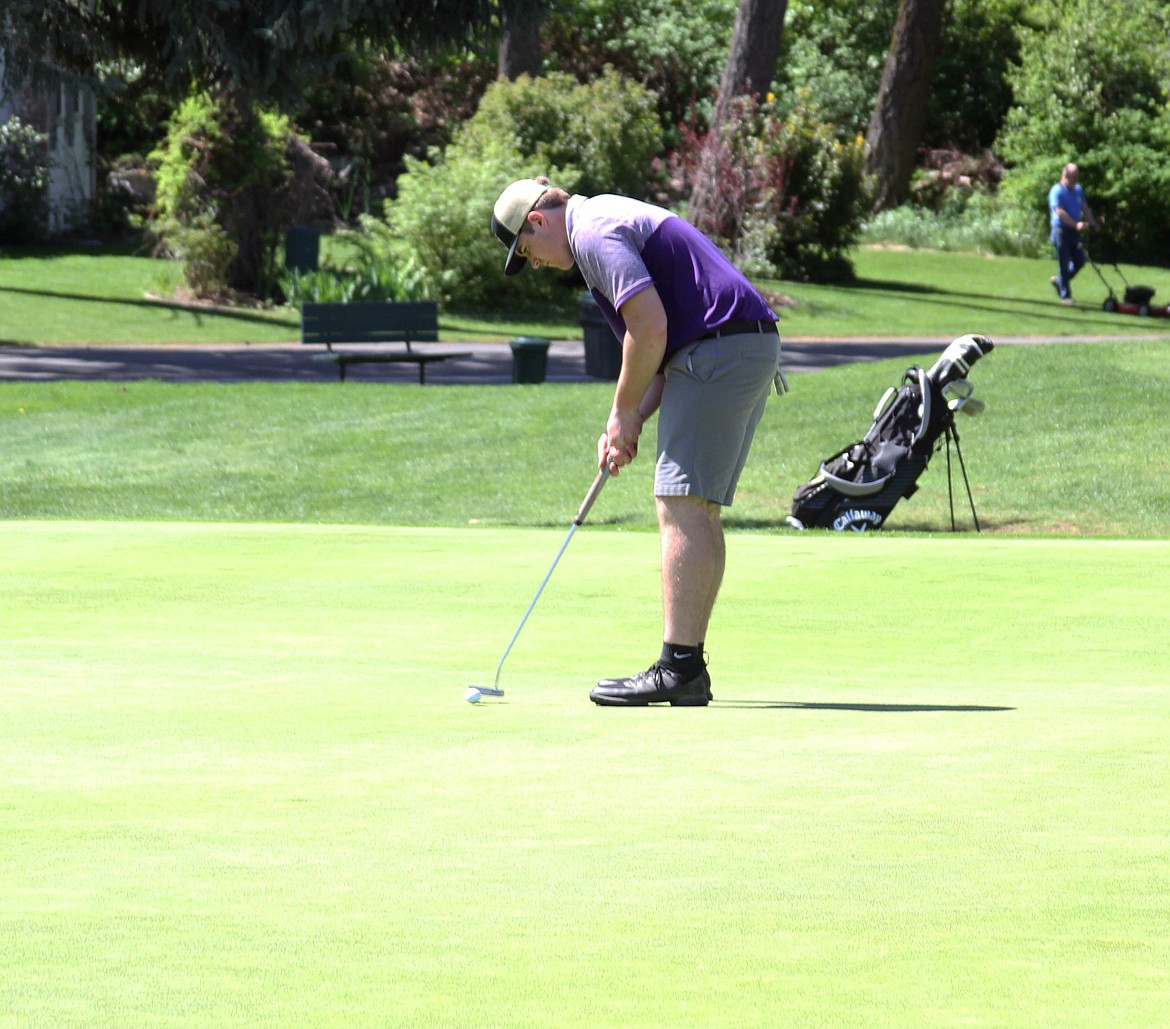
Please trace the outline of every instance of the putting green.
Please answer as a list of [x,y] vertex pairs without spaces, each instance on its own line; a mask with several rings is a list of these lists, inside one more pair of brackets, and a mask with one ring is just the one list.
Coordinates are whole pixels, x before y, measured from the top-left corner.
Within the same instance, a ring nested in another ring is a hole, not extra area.
[[585,699],[592,680],[645,667],[660,644],[656,536],[586,527],[576,534],[503,670],[505,698],[463,703],[467,684],[487,682],[565,532],[149,523],[6,522],[0,576],[0,903],[0,1025],[871,1026],[1150,1026],[1170,1022],[1170,778],[1164,753],[1170,717],[1170,543],[749,533],[730,538],[728,574],[708,644],[716,701],[709,709],[598,710]]

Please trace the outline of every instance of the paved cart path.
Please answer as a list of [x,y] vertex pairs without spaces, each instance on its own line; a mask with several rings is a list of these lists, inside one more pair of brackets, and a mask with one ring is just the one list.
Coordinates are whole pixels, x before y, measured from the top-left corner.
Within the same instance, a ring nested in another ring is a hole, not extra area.
[[[0,381],[108,380],[117,381],[148,379],[176,382],[302,381],[307,382],[337,382],[337,372],[334,364],[313,359],[314,349],[293,343],[213,346],[61,346],[43,347],[0,345]],[[791,339],[782,341],[783,364],[787,374],[810,372],[849,362],[902,358],[910,362],[938,356],[950,339],[890,339],[836,340]],[[427,385],[512,383],[513,355],[507,343],[428,344],[428,349],[466,352],[471,355],[433,364],[427,371]],[[550,343],[546,382],[595,382],[585,372],[584,343],[578,339]],[[418,384],[415,365],[357,365],[348,372],[349,381]],[[1088,337],[1054,339],[994,338],[996,345],[1030,343],[1062,343],[1090,341]],[[1107,337],[1092,337],[1092,341],[1106,341]]]

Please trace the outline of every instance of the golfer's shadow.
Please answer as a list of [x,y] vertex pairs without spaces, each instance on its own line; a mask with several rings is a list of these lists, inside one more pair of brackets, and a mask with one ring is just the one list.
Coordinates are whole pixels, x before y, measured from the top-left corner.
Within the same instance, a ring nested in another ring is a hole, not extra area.
[[717,699],[713,702],[720,707],[754,709],[767,709],[893,713],[984,713],[1014,711],[1014,707],[981,705],[901,704],[812,702],[786,701],[721,700]]

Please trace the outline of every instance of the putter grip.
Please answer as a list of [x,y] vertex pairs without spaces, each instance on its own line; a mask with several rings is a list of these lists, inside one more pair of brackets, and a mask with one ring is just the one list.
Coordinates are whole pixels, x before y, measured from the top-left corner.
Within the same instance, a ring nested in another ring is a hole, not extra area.
[[575,516],[573,524],[580,526],[584,521],[597,498],[610,474],[608,463],[601,468]]

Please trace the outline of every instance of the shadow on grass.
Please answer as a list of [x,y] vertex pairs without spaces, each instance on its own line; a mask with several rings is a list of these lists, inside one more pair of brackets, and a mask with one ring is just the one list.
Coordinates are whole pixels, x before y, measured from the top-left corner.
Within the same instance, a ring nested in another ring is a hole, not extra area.
[[296,324],[291,317],[242,309],[206,306],[161,300],[108,297],[74,293],[6,286],[0,286],[0,292],[49,299],[163,310],[176,315],[181,313],[189,315],[199,324],[208,319],[221,319],[270,325],[287,323]]
[[[741,531],[747,533],[776,533],[784,535],[809,535],[812,539],[819,535],[841,535],[840,531],[821,527],[799,530],[790,525],[785,518],[762,518],[729,516],[723,519],[724,529],[728,531]],[[965,522],[956,507],[956,525],[953,529],[948,520],[935,523],[927,520],[899,521],[885,524],[881,530],[865,530],[872,532],[880,531],[887,536],[896,533],[919,533],[933,535],[956,535],[975,534],[975,529],[970,520],[969,511]],[[1000,523],[989,523],[980,513],[980,528],[986,532],[1001,528]],[[903,512],[899,506],[897,513],[900,517]]]
[[751,709],[768,709],[863,712],[880,713],[986,713],[1014,711],[1013,707],[979,705],[895,704],[867,703],[841,703],[819,702],[723,700],[716,699],[714,703],[720,707]]
[[[1067,333],[1068,328],[1069,308],[1056,305],[1051,298],[1045,299],[1006,296],[949,289],[888,280],[859,279],[852,282],[837,284],[839,288],[850,293],[905,294],[913,297],[916,303],[950,307],[957,303],[968,309],[996,315],[1017,315],[1026,308],[1030,317],[1046,320],[1061,326],[1063,330],[1057,336]],[[1117,316],[1103,311],[1097,302],[1083,300],[1079,305],[1080,310],[1086,313],[1095,308],[1097,316],[1089,323],[1115,327]]]

